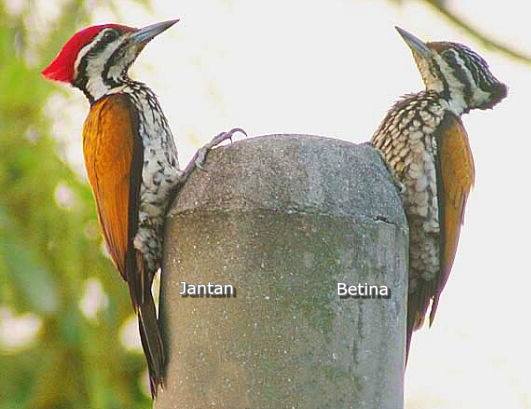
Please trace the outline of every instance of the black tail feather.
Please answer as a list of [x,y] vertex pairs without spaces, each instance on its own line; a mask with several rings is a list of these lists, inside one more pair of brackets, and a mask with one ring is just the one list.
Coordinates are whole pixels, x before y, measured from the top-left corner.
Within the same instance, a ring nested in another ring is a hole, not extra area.
[[163,387],[163,374],[165,358],[163,344],[159,324],[157,319],[155,306],[153,298],[150,295],[145,297],[144,303],[138,306],[138,318],[140,334],[143,348],[147,361],[150,381],[150,385],[152,397],[156,397],[158,386]]

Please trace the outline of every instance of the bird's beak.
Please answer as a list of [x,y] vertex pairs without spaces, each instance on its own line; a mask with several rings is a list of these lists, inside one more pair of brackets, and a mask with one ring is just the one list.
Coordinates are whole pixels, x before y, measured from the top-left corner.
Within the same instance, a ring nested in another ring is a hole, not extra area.
[[179,21],[179,19],[174,19],[176,20],[171,20],[154,24],[140,29],[135,32],[131,35],[130,40],[133,44],[140,45],[145,45],[156,36],[165,31]]
[[396,26],[396,29],[402,37],[413,53],[425,59],[429,59],[431,54],[431,50],[427,47],[425,43],[412,34]]

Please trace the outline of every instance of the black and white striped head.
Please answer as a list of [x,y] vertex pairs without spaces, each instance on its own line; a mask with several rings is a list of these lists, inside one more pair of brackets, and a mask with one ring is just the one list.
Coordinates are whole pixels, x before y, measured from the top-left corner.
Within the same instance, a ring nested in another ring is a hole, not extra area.
[[175,24],[179,20],[171,20],[139,29],[116,24],[108,24],[89,27],[76,33],[63,47],[57,56],[42,72],[46,78],[69,83],[82,90],[92,103],[122,85],[127,78],[128,70],[146,44],[156,36]]
[[412,51],[413,55],[427,89],[440,93],[443,98],[447,100],[452,110],[458,114],[465,113],[473,109],[490,109],[507,96],[507,87],[493,76],[485,60],[469,48],[461,44],[449,42],[423,42],[411,34],[397,27],[398,31]]

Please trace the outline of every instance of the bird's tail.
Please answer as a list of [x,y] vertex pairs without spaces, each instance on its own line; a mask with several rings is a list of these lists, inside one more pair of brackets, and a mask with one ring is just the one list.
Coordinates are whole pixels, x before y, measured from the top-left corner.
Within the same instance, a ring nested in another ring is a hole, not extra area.
[[153,276],[146,271],[143,256],[138,250],[133,250],[128,252],[126,263],[126,275],[133,307],[137,314],[141,341],[148,368],[150,382],[150,386],[152,397],[155,398],[159,386],[163,387],[163,375],[165,360],[163,344],[160,327],[158,322],[155,304],[151,290],[151,285],[153,281]]
[[150,382],[151,393],[153,398],[155,398],[159,386],[163,387],[163,377],[164,363],[165,359],[163,345],[159,324],[157,319],[155,306],[153,298],[150,294],[144,297],[144,302],[138,306],[138,316],[139,328],[143,349],[147,360]]

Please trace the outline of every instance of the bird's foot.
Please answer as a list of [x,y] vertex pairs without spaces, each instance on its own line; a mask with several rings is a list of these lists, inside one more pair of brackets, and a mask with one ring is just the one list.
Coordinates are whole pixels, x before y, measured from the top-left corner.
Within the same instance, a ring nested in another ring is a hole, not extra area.
[[216,136],[208,143],[198,150],[198,151],[194,157],[194,163],[197,168],[204,171],[205,170],[203,166],[205,162],[207,153],[212,149],[224,141],[230,140],[232,144],[232,138],[234,134],[239,132],[247,136],[247,133],[243,129],[239,128],[234,128],[227,132],[223,132]]
[[399,181],[395,179],[394,182],[396,189],[397,187],[398,192],[401,197],[405,194],[406,190],[406,188],[405,184],[400,181]]
[[243,129],[239,128],[234,128],[227,132],[223,132],[214,137],[211,141],[199,149],[194,156],[190,162],[180,176],[181,184],[187,179],[193,170],[196,166],[199,170],[206,171],[203,165],[204,165],[208,152],[215,147],[224,141],[229,140],[232,142],[232,139],[235,134],[239,132],[247,136],[247,133]]

